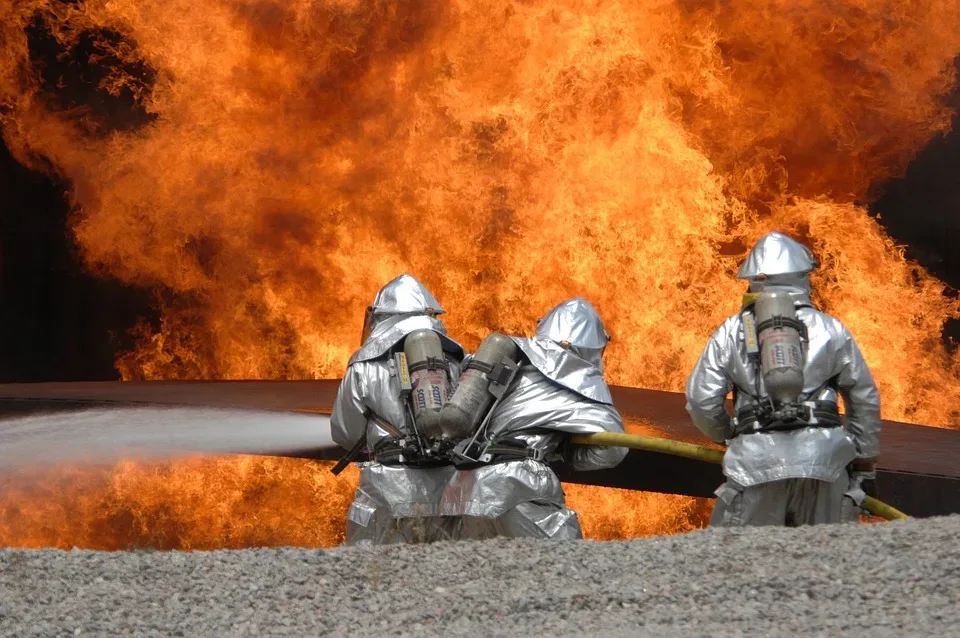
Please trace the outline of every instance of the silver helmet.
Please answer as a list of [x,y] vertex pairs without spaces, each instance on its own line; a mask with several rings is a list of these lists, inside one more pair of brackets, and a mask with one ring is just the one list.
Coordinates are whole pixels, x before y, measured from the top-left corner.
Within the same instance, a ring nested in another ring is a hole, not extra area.
[[784,234],[777,232],[771,232],[762,237],[753,248],[739,270],[737,277],[749,281],[749,288],[743,302],[745,306],[755,301],[755,295],[770,288],[785,290],[799,299],[803,299],[809,296],[811,289],[809,273],[817,267],[816,259],[809,249]]
[[375,315],[418,314],[439,315],[445,312],[431,292],[420,282],[412,276],[407,274],[401,274],[383,287],[377,294],[371,307]]
[[590,303],[580,297],[575,297],[557,305],[539,321],[536,333],[537,338],[550,340],[559,344],[583,359],[597,366],[601,366],[604,349],[611,340],[599,315]]
[[737,274],[738,279],[754,280],[784,275],[805,275],[814,270],[817,266],[815,257],[809,249],[786,235],[778,232],[770,232],[762,237],[752,249]]
[[381,288],[371,305],[367,307],[365,316],[361,343],[365,342],[367,338],[378,324],[389,317],[399,315],[419,315],[436,316],[445,312],[431,292],[420,282],[410,274],[401,274]]

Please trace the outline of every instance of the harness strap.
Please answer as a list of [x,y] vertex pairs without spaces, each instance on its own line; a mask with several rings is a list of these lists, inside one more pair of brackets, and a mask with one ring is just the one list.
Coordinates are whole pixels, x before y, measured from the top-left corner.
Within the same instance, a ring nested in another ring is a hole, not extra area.
[[478,370],[484,373],[489,374],[493,371],[494,366],[483,361],[479,361],[474,358],[468,363],[467,368],[468,369]]
[[418,448],[414,445],[410,444],[403,446],[394,441],[388,441],[379,445],[372,456],[373,460],[385,466],[398,466],[423,468],[449,465],[452,463],[447,456],[433,456],[423,457],[418,454]]
[[788,431],[810,427],[830,428],[841,427],[843,423],[836,403],[831,401],[808,401],[801,403],[785,406],[777,410],[765,404],[744,408],[737,413],[737,429],[735,436],[760,432],[779,431]]
[[416,372],[424,369],[431,370],[448,370],[446,358],[427,357],[426,359],[416,364],[408,367],[410,372]]
[[772,327],[775,328],[790,327],[796,330],[806,342],[808,337],[806,324],[795,318],[775,316],[757,324],[756,329],[758,335],[765,330]]
[[331,470],[331,471],[337,477],[353,460],[359,456],[366,444],[366,434],[364,433],[349,450],[342,456]]
[[549,462],[552,458],[547,450],[529,447],[523,439],[504,438],[485,444],[475,443],[473,447],[469,447],[460,450],[460,455],[454,454],[453,462],[458,468],[469,469],[489,465],[527,459],[543,462]]
[[507,445],[498,445],[494,444],[489,446],[485,449],[485,454],[489,454],[492,458],[492,462],[500,462],[521,459],[531,459],[540,461],[544,459],[546,455],[545,450],[525,447],[526,448],[518,448]]

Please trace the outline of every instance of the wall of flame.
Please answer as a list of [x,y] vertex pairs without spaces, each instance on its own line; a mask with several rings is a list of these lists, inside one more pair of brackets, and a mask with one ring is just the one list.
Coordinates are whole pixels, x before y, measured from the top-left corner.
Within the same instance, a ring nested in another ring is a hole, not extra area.
[[[944,323],[960,312],[945,286],[908,259],[864,208],[876,183],[901,173],[913,154],[951,122],[942,97],[955,83],[952,60],[960,51],[960,6],[953,0],[776,0],[764,3],[712,0],[167,0],[7,1],[0,3],[0,120],[5,141],[21,161],[60,172],[71,183],[72,225],[88,269],[161,291],[162,324],[139,326],[139,347],[117,358],[122,378],[302,378],[339,376],[359,337],[363,308],[384,282],[404,270],[424,280],[447,308],[450,332],[472,348],[491,330],[528,334],[541,314],[564,297],[582,294],[598,307],[614,339],[606,359],[613,383],[678,391],[710,332],[738,306],[743,286],[732,277],[752,241],[772,228],[788,232],[812,246],[823,265],[816,277],[817,302],[853,330],[881,387],[885,417],[943,426],[960,424],[960,357],[940,341]],[[92,36],[96,55],[116,62],[91,91],[128,95],[145,117],[138,126],[110,127],[94,108],[66,108],[38,78],[27,35],[41,27],[66,48]],[[245,464],[277,469],[289,461],[231,461],[233,481],[252,481]],[[665,530],[679,527],[675,503],[661,507]],[[225,471],[201,464],[201,475]],[[311,481],[291,468],[287,478]]]

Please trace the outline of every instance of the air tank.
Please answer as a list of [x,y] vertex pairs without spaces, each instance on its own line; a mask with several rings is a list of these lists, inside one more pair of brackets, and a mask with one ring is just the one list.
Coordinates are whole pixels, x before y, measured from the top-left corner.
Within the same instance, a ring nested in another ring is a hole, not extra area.
[[755,303],[755,310],[760,348],[762,377],[767,394],[778,404],[796,402],[803,389],[804,382],[803,371],[804,365],[800,333],[798,329],[801,325],[796,315],[795,307],[791,296],[784,292],[763,292]]
[[489,390],[491,381],[486,374],[498,364],[505,360],[516,363],[518,356],[518,347],[513,340],[499,333],[495,333],[488,336],[481,344],[473,358],[460,378],[458,387],[441,412],[440,428],[444,436],[450,438],[461,438],[472,435],[483,420],[495,399]]
[[447,365],[439,335],[431,329],[413,331],[405,337],[404,348],[412,384],[411,399],[415,422],[419,433],[424,436],[435,437],[440,435],[440,412],[446,402],[449,386]]

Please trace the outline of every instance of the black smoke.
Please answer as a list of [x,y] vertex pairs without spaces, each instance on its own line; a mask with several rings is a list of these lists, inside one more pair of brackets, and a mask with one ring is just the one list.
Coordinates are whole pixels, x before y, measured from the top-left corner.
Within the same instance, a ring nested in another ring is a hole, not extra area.
[[[960,289],[960,186],[960,80],[957,86],[945,99],[954,112],[951,130],[948,134],[934,138],[910,164],[904,176],[887,182],[876,189],[882,195],[868,207],[896,241],[905,246],[907,256],[921,264],[937,277],[955,289]],[[960,321],[950,321],[945,331],[945,339],[960,341]],[[960,78],[960,55],[954,61]]]
[[[70,186],[54,174],[34,172],[17,163],[6,145],[0,145],[0,382],[111,380],[119,378],[114,365],[115,355],[134,346],[129,330],[140,318],[156,322],[152,293],[87,273],[81,265],[78,248],[69,229],[70,208],[66,195]],[[113,31],[84,32],[67,49],[57,41],[45,21],[39,16],[26,31],[32,66],[39,76],[40,96],[51,109],[68,111],[84,123],[87,135],[103,135],[147,125],[153,119],[139,101],[156,76],[145,64],[122,60],[114,53],[125,48],[123,38]],[[119,90],[106,91],[104,80],[115,79],[122,73],[126,82]]]

